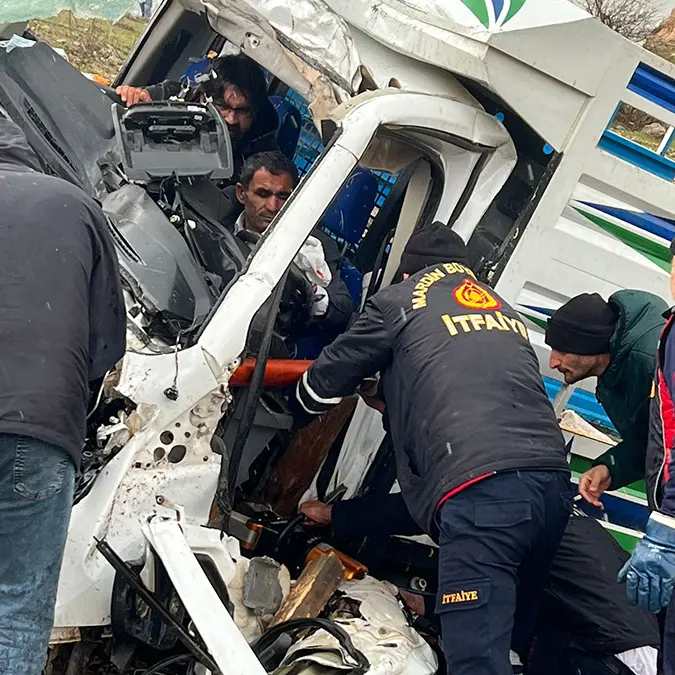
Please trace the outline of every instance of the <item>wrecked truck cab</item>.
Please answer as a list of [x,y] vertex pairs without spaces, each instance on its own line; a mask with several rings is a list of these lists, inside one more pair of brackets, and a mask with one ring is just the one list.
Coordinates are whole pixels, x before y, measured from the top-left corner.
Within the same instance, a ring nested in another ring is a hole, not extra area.
[[[162,228],[161,247],[169,269],[180,269],[196,299],[210,294],[208,311],[179,310],[184,323],[148,321],[138,300],[144,284],[127,288],[130,311],[129,350],[120,371],[110,374],[90,419],[91,472],[73,513],[57,602],[55,640],[75,640],[83,629],[129,637],[158,649],[166,645],[166,622],[149,611],[122,571],[137,571],[145,588],[175,607],[181,622],[189,614],[200,637],[196,646],[224,672],[260,672],[261,660],[247,646],[259,619],[241,598],[243,560],[269,552],[298,573],[327,537],[292,521],[302,494],[322,497],[337,488],[348,498],[366,488],[388,491],[395,481],[379,415],[359,401],[329,420],[331,448],[317,447],[317,436],[292,437],[282,392],[259,384],[238,392],[235,375],[244,356],[261,356],[250,335],[253,318],[273,302],[275,291],[308,233],[332,210],[339,193],[364,171],[393,186],[373,208],[363,233],[345,248],[345,255],[360,274],[363,299],[393,280],[400,253],[413,228],[439,218],[467,238],[473,269],[522,311],[536,349],[546,359],[541,330],[546,316],[572,293],[638,285],[665,296],[669,256],[663,234],[672,215],[672,169],[665,157],[649,157],[618,140],[610,127],[621,100],[672,121],[673,68],[611,32],[563,0],[493,3],[368,0],[249,0],[167,0],[154,16],[116,82],[141,86],[184,75],[192,59],[239,48],[259,63],[270,75],[270,92],[309,106],[302,128],[323,151],[249,259],[232,259],[222,288],[210,277],[194,278],[204,267],[189,245],[190,225],[174,236],[185,220],[169,211],[146,227],[149,234]],[[0,88],[11,105],[49,170],[118,205],[122,220],[137,206],[165,203],[158,193],[131,183],[116,170],[122,163],[111,130],[110,102],[98,87],[52,76],[59,62],[13,72],[3,55]],[[360,644],[373,666],[381,655],[382,672],[400,672],[408,665],[419,636],[404,629],[401,639]],[[431,564],[406,540],[397,540],[402,579],[413,589],[430,592]],[[140,252],[145,225],[117,238],[120,256],[160,259],[151,242]],[[372,611],[375,590],[367,587],[368,602],[351,603],[352,616],[370,636],[379,619]],[[346,670],[364,666],[340,641],[334,647]],[[265,488],[272,468],[277,490],[288,497],[271,508]],[[313,660],[336,666],[325,654],[330,639],[320,631]],[[425,651],[408,672],[434,672],[435,665]],[[298,449],[326,453],[320,469]],[[344,607],[327,607],[330,618],[344,617]],[[306,656],[298,638],[289,655]],[[225,470],[233,455],[240,471]],[[225,525],[227,538],[207,523]],[[208,619],[220,619],[218,635]]]
[[[138,432],[108,463],[85,498],[75,508],[57,606],[57,625],[102,625],[112,621],[111,596],[117,579],[113,569],[99,559],[93,540],[102,539],[126,561],[148,559],[140,524],[158,511],[158,502],[180,504],[187,523],[203,526],[212,520],[214,499],[222,475],[220,463],[236,442],[237,428],[232,444],[216,441],[228,435],[233,393],[228,381],[247,352],[250,323],[282,279],[300,247],[354,172],[363,169],[408,174],[407,186],[396,218],[381,235],[376,253],[391,239],[391,249],[399,252],[417,223],[442,218],[471,230],[507,176],[516,158],[509,136],[497,120],[483,112],[454,100],[394,90],[364,94],[336,109],[330,118],[335,128],[325,150],[260,242],[232,284],[225,290],[199,332],[194,345],[162,354],[129,353],[125,358],[117,391],[149,414]],[[420,672],[435,672],[435,658],[414,630],[396,640],[378,637],[375,629],[375,643],[363,652],[373,659],[379,650],[394,651],[401,663],[394,669],[383,656],[384,672],[396,672],[406,664],[421,658]],[[378,269],[373,261],[374,288],[392,279],[398,262],[392,257]],[[227,528],[232,535],[242,520],[236,493],[228,494],[235,508]],[[259,393],[253,423],[263,415],[273,392]],[[244,448],[249,465],[268,448],[268,444]],[[199,610],[193,606],[187,610],[206,643],[208,630],[200,628]],[[228,660],[219,643],[206,644],[212,656]],[[252,493],[261,494],[262,485],[250,486],[240,501],[250,502]],[[180,577],[171,580],[181,598],[184,593]],[[245,532],[240,538],[257,553],[256,545]],[[250,533],[251,516],[243,518],[244,529]],[[306,552],[298,545],[296,549],[302,559]],[[92,519],[92,505],[101,516]],[[163,550],[171,556],[177,546]],[[365,619],[356,616],[356,626]],[[163,559],[156,546],[151,547]]]
[[[154,512],[157,495],[183,506],[187,517],[206,524],[218,476],[220,455],[213,452],[213,436],[233,395],[227,384],[246,348],[248,328],[257,311],[269,297],[315,223],[319,221],[329,202],[359,163],[358,158],[396,153],[418,164],[417,179],[411,182],[416,196],[406,224],[399,222],[392,246],[400,248],[423,212],[432,219],[441,207],[451,214],[470,195],[469,180],[474,176],[479,184],[481,171],[474,171],[482,156],[484,167],[501,160],[500,153],[511,153],[508,137],[496,121],[478,110],[467,110],[452,100],[434,101],[429,97],[397,92],[371,95],[344,111],[340,132],[274,222],[240,276],[222,296],[193,346],[158,354],[130,351],[125,358],[117,391],[147,414],[140,429],[106,466],[89,493],[74,509],[72,533],[79,532],[78,543],[105,535],[110,545],[136,558],[142,553],[142,539],[136,538],[139,519]],[[436,109],[437,133],[428,139],[434,149],[433,165],[425,158],[422,143],[430,116],[426,113],[423,128],[413,110],[428,109],[432,104]],[[453,193],[439,189],[444,183],[431,181],[432,167],[439,177],[452,167],[456,183]],[[69,538],[65,559],[74,554],[80,565],[96,564]],[[100,577],[89,593],[101,601],[98,612],[108,612]],[[73,574],[73,586],[78,585],[79,569],[64,565],[64,582]],[[458,150],[454,140],[462,133],[467,149]],[[72,601],[82,607],[82,587]],[[394,276],[393,264],[380,272]],[[459,118],[465,112],[464,125],[449,121]],[[91,517],[102,510],[100,521]],[[322,204],[316,195],[327,195]],[[57,604],[58,612],[68,604]],[[387,169],[398,167],[379,163]],[[112,577],[105,568],[101,574]]]
[[[223,477],[221,463],[237,442],[238,429],[231,444],[224,442],[229,428],[233,393],[228,383],[248,348],[249,327],[258,311],[274,292],[306,237],[354,171],[362,167],[397,172],[412,166],[405,212],[401,207],[391,246],[399,250],[420,219],[452,218],[470,228],[473,224],[463,209],[476,189],[486,203],[496,183],[484,188],[484,172],[497,167],[505,178],[515,157],[507,134],[493,117],[451,100],[396,91],[366,94],[336,110],[333,120],[336,130],[326,150],[273,223],[235,281],[223,293],[191,345],[157,354],[132,350],[125,357],[116,391],[135,406],[140,428],[105,466],[86,496],[75,506],[57,603],[56,626],[100,626],[115,621],[115,588],[119,588],[119,576],[98,554],[95,541],[102,538],[124,561],[148,560],[147,541],[161,561],[207,647],[222,671],[232,655],[219,641],[208,642],[207,617],[185,596],[192,588],[171,563],[187,527],[213,523],[213,509],[224,510],[214,494],[231,498],[235,510],[225,528],[233,535],[241,521],[237,493],[217,490]],[[406,638],[378,642],[405,660],[420,658],[425,666],[418,672],[435,672],[434,658],[413,630]],[[141,527],[146,520],[168,529],[168,516],[158,519],[168,504],[180,505],[185,524],[170,531],[173,543],[162,548]],[[260,390],[255,400],[254,427],[269,400]],[[396,264],[391,260],[373,273],[381,280],[392,277]],[[244,447],[249,463],[268,446]],[[240,539],[257,554],[259,545],[244,533]],[[251,516],[244,518],[244,529],[250,531]],[[261,484],[251,491],[260,495]],[[250,503],[251,493],[241,497]]]
[[[80,76],[40,43],[0,57],[0,99],[27,134],[48,170],[79,185],[102,202],[119,257],[128,311],[128,350],[121,365],[106,378],[90,413],[87,446],[68,535],[55,612],[54,642],[76,640],[86,628],[101,632],[112,624],[114,633],[158,649],[177,644],[161,627],[169,619],[147,612],[129,570],[156,596],[177,606],[176,621],[191,619],[210,668],[235,673],[265,672],[246,642],[261,632],[256,613],[238,599],[248,557],[261,555],[266,545],[261,532],[276,538],[270,549],[298,574],[322,537],[293,530],[293,517],[261,517],[266,472],[255,469],[273,465],[272,451],[284,453],[292,442],[283,396],[276,390],[250,386],[250,430],[235,414],[243,397],[230,384],[245,355],[264,357],[251,342],[251,325],[264,306],[274,321],[276,294],[304,240],[332,208],[342,189],[365,172],[395,176],[396,188],[372,213],[360,243],[363,300],[393,279],[404,244],[415,228],[440,219],[469,238],[517,163],[513,142],[501,123],[450,83],[441,94],[365,87],[353,51],[343,50],[350,75],[313,59],[304,49],[290,50],[262,17],[231,2],[205,6],[168,1],[154,18],[126,72],[131,79],[166,68],[166,76],[187,66],[185,50],[167,48],[167,35],[208,47],[225,39],[250,45],[255,59],[273,75],[306,96],[326,147],[247,260],[212,219],[189,198],[190,187],[213,178],[204,164],[185,166],[178,157],[168,168],[137,152],[138,148],[165,150],[144,120],[181,115],[196,127],[211,119],[204,133],[211,138],[224,168],[227,164],[227,141],[208,107],[169,102],[122,112],[109,101],[109,92]],[[371,588],[369,579],[356,594],[372,592],[377,611],[353,611],[351,634],[368,636],[361,648],[373,664],[381,655],[381,672],[401,672],[412,662],[419,673],[435,672],[435,657],[403,615],[390,587]],[[218,282],[203,258],[204,246],[195,233],[209,231],[226,261]],[[395,640],[380,623],[393,612],[402,632]],[[267,414],[277,421],[271,433],[255,434]],[[238,443],[240,473],[227,470]],[[333,653],[353,667],[349,651],[340,647]],[[216,614],[229,639],[208,625]],[[343,606],[333,616],[346,615]]]

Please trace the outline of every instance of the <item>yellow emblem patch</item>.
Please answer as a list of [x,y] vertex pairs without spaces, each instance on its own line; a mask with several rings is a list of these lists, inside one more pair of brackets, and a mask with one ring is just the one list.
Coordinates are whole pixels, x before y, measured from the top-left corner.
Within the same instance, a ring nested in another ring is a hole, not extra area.
[[467,280],[454,290],[454,297],[457,302],[464,307],[471,309],[490,310],[496,310],[501,308],[501,303],[487,291],[473,281]]

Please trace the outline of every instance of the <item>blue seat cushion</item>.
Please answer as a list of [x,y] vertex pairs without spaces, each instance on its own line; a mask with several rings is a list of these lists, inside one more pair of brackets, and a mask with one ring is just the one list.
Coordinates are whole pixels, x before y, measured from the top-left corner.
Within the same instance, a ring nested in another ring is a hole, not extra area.
[[356,245],[360,241],[376,202],[378,185],[377,180],[373,173],[366,169],[357,168],[352,174],[336,197],[323,218],[323,224],[329,231],[349,244]]
[[302,118],[300,113],[295,106],[283,98],[276,96],[271,96],[269,99],[273,106],[277,114],[279,121],[276,137],[277,144],[281,152],[292,161],[294,157],[299,137],[302,124]]

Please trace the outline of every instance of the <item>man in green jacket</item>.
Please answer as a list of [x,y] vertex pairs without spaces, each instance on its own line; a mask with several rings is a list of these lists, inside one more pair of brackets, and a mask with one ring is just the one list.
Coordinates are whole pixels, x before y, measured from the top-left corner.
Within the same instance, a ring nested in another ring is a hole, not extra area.
[[608,488],[618,489],[644,477],[651,391],[655,370],[658,340],[665,323],[664,315],[668,305],[658,296],[640,290],[622,290],[612,295],[607,302],[598,294],[582,294],[571,299],[554,313],[547,324],[546,342],[551,348],[550,367],[561,372],[567,384],[574,384],[588,377],[598,377],[596,396],[621,437],[621,442],[596,459],[593,467],[579,478],[579,492],[587,502],[602,508],[599,498]]

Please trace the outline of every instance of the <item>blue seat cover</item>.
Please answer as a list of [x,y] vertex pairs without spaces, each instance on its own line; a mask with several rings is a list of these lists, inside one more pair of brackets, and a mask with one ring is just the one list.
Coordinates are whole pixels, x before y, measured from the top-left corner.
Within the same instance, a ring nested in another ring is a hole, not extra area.
[[273,106],[277,114],[279,121],[276,137],[278,147],[282,153],[292,161],[296,150],[302,124],[302,116],[295,106],[288,101],[278,96],[271,96],[269,99]]
[[357,168],[352,174],[336,197],[323,218],[324,227],[339,238],[352,245],[358,244],[362,236],[376,202],[378,185],[376,177],[367,169]]

